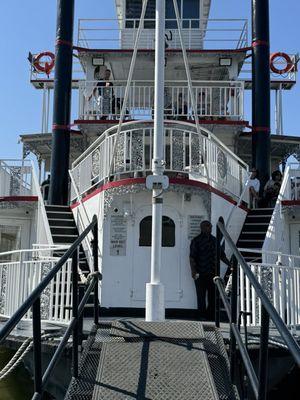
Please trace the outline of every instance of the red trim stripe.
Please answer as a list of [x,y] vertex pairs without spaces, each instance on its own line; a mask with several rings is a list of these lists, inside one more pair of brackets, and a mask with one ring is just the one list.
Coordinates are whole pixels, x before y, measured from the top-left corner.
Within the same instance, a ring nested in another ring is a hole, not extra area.
[[252,127],[252,131],[255,132],[265,132],[269,133],[271,131],[270,127]]
[[[215,194],[221,197],[232,204],[236,205],[237,203],[233,198],[217,189],[205,183],[183,178],[170,178],[170,184],[184,185],[187,186],[197,187]],[[94,190],[83,198],[82,201],[84,202],[90,199],[100,193],[111,188],[123,186],[127,186],[133,184],[144,184],[147,178],[129,178],[127,179],[123,179],[119,181],[110,182]],[[81,203],[77,202],[71,205],[72,209],[76,208]],[[239,208],[243,209],[244,211],[248,212],[248,208],[244,205],[240,205]]]
[[[204,119],[200,119],[199,121],[201,125],[220,125],[241,126],[249,126],[249,122],[247,121],[233,121],[225,119],[226,120],[220,119],[221,120]],[[116,119],[117,120],[76,120],[74,121],[74,125],[82,125],[87,124],[85,125],[96,124],[116,124],[120,121]],[[187,120],[185,121],[189,123],[195,124],[195,121],[191,120]],[[169,120],[170,123],[176,123],[176,120]],[[151,120],[147,121],[145,121],[145,123],[154,122]],[[124,122],[131,122],[135,120],[133,120],[127,120]]]
[[71,42],[61,39],[57,39],[56,41],[56,45],[66,45],[70,47],[73,47],[73,44]]
[[[198,49],[186,49],[187,53],[200,53],[198,54],[204,53],[202,54],[209,53],[224,53],[228,54],[233,53],[243,53],[253,49],[251,48],[253,47],[243,47],[245,48],[235,49]],[[132,53],[134,49],[93,49],[75,46],[72,47],[80,52],[80,51],[84,52],[99,53]],[[179,49],[166,49],[166,53],[177,53],[182,52],[182,50],[178,48]],[[153,53],[155,49],[139,49],[138,52],[141,53]]]
[[3,196],[1,197],[0,198],[0,202],[31,202],[38,201],[38,197],[36,196]]
[[252,42],[252,46],[253,48],[259,46],[268,46],[270,45],[269,42],[262,40],[256,40]]
[[281,204],[284,206],[296,206],[300,205],[300,200],[283,200],[282,202],[281,200]]

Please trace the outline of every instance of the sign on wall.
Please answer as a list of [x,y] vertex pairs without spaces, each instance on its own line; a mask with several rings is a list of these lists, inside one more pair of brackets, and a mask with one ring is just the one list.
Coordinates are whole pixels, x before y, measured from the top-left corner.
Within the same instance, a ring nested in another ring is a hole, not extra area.
[[110,226],[110,256],[126,256],[127,231],[127,222],[122,215],[111,215]]
[[188,218],[188,239],[191,240],[195,237],[200,234],[200,223],[206,218],[202,215],[189,215]]

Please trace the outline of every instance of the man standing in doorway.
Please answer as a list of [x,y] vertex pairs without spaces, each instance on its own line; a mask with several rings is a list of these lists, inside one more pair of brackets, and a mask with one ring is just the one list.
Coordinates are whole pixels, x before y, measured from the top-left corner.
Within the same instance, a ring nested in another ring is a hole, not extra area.
[[[208,221],[203,221],[200,225],[201,233],[191,241],[190,250],[190,263],[192,276],[195,282],[199,315],[200,319],[214,320],[215,298],[215,286],[213,280],[215,275],[215,271],[217,256],[217,239],[211,234],[212,228],[212,224]],[[221,259],[226,265],[230,266],[230,262],[227,258],[223,249],[221,247]],[[206,307],[206,296],[207,294],[208,303]]]

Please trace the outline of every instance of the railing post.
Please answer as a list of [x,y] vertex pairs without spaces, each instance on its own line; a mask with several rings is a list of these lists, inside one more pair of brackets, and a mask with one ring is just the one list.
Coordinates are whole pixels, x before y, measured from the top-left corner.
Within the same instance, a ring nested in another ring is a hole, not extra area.
[[34,364],[34,388],[35,396],[40,396],[34,398],[42,398],[42,363],[41,340],[41,320],[40,301],[40,297],[32,304],[32,313],[33,335],[33,342]]
[[[94,277],[95,281],[94,294],[94,323],[97,325],[99,321],[99,307],[98,290],[98,286],[99,278],[97,273],[99,272],[98,261],[98,222],[96,222],[93,228],[93,253],[94,271],[95,275]],[[96,219],[95,215],[93,219]]]
[[78,379],[78,347],[79,343],[78,320],[78,247],[73,254],[72,259],[72,316],[76,321],[73,329],[72,336],[73,341],[72,354],[72,361],[73,377]]
[[264,306],[262,304],[261,309],[261,323],[260,342],[259,365],[259,391],[258,400],[264,400],[267,398],[268,378],[268,352],[269,330],[269,322],[270,318]]
[[232,280],[231,303],[231,310],[230,333],[230,369],[231,381],[234,382],[235,380],[235,375],[236,355],[236,339],[233,332],[232,328],[232,324],[237,324],[237,307],[238,285],[238,264],[237,260],[235,256],[233,256],[232,273]]
[[[219,227],[217,223],[217,228],[216,237],[217,241],[216,258],[215,276],[220,276],[220,263],[221,247],[221,243],[222,235]],[[219,291],[216,285],[215,286],[215,323],[216,327],[220,328],[220,296]]]

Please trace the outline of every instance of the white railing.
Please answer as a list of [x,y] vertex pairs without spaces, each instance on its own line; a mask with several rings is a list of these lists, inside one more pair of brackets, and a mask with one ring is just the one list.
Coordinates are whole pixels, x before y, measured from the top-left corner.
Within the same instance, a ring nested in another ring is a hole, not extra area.
[[[263,249],[266,254],[275,251],[286,251],[290,248],[289,235],[287,232],[289,231],[289,223],[288,218],[284,210],[284,201],[300,200],[300,163],[294,163],[288,165],[285,170],[279,194],[274,208],[263,245]],[[274,260],[273,255],[266,255],[266,257],[263,261],[268,262],[273,262]]]
[[[197,112],[199,118],[223,118],[235,120],[241,120],[244,116],[244,86],[243,82],[224,81],[193,81],[193,93],[197,103]],[[85,81],[79,83],[79,119],[89,120],[118,119],[120,115],[123,102],[126,85],[126,81],[114,81],[112,86],[106,86],[106,82],[98,81]],[[165,88],[165,119],[179,119],[184,120],[193,118],[191,98],[186,81],[166,81]],[[154,81],[133,81],[130,90],[125,114],[125,118],[131,119],[151,118],[153,114],[154,104]]]
[[32,166],[30,161],[22,160],[10,159],[5,160],[0,160],[0,197],[19,196],[30,196],[32,193]]
[[[223,49],[242,48],[248,46],[248,21],[244,19],[181,19],[181,27],[183,36],[184,44],[187,49],[201,49],[206,48],[213,49]],[[105,49],[133,49],[140,20],[141,19],[80,19],[78,26],[78,47]],[[145,19],[144,24],[139,43],[139,49],[154,49],[155,35],[155,19]],[[172,49],[179,49],[181,48],[176,19],[166,19],[166,47]]]
[[[0,254],[0,316],[8,318],[19,308],[46,275],[54,266],[58,259],[52,256],[54,251],[65,250],[65,247],[52,246],[52,247],[36,247],[35,249],[6,252]],[[68,260],[56,277],[43,292],[41,299],[41,309],[42,319],[46,321],[64,323],[69,321],[71,317],[70,310],[72,302],[71,279],[71,260]],[[31,319],[31,310],[24,315],[24,319]]]
[[[244,183],[247,177],[248,166],[232,152],[220,141],[206,129],[202,128],[199,135],[194,124],[179,121],[175,123],[165,120],[164,143],[165,172],[184,173],[192,179],[207,182],[222,191],[238,199],[243,190]],[[153,124],[150,120],[124,123],[118,141],[113,162],[111,162],[117,127],[110,128],[83,153],[73,164],[71,173],[78,195],[72,190],[70,200],[74,200],[85,193],[93,187],[107,181],[109,173],[117,179],[125,177],[145,176],[146,172],[151,170],[151,166],[153,151]]]
[[[266,262],[249,262],[250,269],[256,277],[271,301],[273,305],[283,320],[292,330],[296,331],[296,326],[300,324],[300,256],[296,256],[273,251],[261,251],[254,249],[238,249],[241,251],[246,251],[249,253],[261,254],[262,259],[273,257],[274,262],[270,263]],[[242,268],[239,269],[240,291],[240,310],[252,314],[246,317],[247,326],[259,326],[261,322],[261,311],[259,306],[260,301],[254,289],[251,285],[249,280],[244,273]]]
[[32,196],[37,197],[37,205],[38,211],[36,215],[37,219],[36,221],[37,231],[37,241],[42,244],[53,245],[53,241],[52,237],[41,191],[37,176],[36,175],[33,162],[29,160],[24,160],[11,159],[7,160],[0,160],[0,197],[16,197],[16,202],[20,196]]

